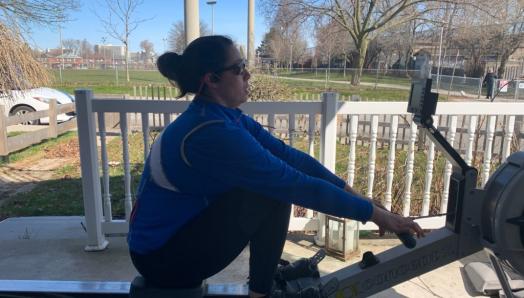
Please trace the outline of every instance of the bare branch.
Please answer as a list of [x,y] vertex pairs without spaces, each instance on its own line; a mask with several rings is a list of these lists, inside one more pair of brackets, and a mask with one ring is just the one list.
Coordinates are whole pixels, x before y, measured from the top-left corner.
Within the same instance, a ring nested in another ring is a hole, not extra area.
[[[127,82],[130,82],[129,73],[129,59],[128,55],[129,49],[129,37],[134,30],[138,27],[138,25],[153,18],[139,19],[135,18],[134,14],[139,6],[143,4],[143,0],[104,0],[100,6],[106,7],[108,16],[105,18],[101,17],[95,12],[97,16],[102,23],[107,34],[123,43],[125,47],[126,75]],[[114,21],[113,16],[118,19]]]

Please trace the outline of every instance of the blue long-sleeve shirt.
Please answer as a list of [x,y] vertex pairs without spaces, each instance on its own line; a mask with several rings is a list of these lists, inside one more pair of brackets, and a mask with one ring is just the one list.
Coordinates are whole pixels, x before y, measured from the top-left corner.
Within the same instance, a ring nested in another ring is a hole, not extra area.
[[[287,145],[267,132],[261,125],[238,109],[228,108],[208,101],[201,97],[193,100],[188,109],[162,132],[160,145],[161,169],[151,160],[151,156],[147,159],[137,195],[137,200],[132,215],[128,237],[129,248],[134,252],[145,254],[161,247],[180,227],[207,207],[209,203],[228,190],[238,187],[265,195],[270,198],[298,205],[336,216],[355,219],[364,222],[370,219],[372,211],[371,204],[344,191],[345,182],[332,173],[312,157]],[[160,186],[153,178],[159,170],[163,171],[163,175],[173,189]]]

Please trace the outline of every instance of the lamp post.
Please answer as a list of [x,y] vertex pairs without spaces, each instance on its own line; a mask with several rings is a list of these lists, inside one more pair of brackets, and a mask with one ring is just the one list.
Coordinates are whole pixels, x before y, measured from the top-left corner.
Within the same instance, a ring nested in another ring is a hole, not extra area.
[[211,33],[213,36],[214,32],[214,5],[215,5],[217,1],[215,0],[209,0],[205,2],[207,3],[207,4],[211,6],[212,15],[211,26]]
[[63,12],[59,7],[56,11],[58,18],[59,22],[58,23],[59,37],[61,52],[61,62],[59,67],[59,71],[60,79],[61,84],[63,84],[63,72],[62,74],[64,67],[63,46],[61,30],[61,24],[64,20],[63,19]]
[[106,69],[107,68],[106,61],[106,51],[105,47],[106,37],[102,37],[101,39],[102,43],[102,57],[103,65],[104,65],[103,69]]
[[437,90],[439,90],[440,84],[440,75],[441,59],[442,45],[443,33],[444,27],[442,26],[441,28],[439,46],[439,53],[437,71]]
[[64,55],[62,39],[61,29],[61,25],[59,24],[58,26],[60,43],[61,53],[60,58],[61,56],[61,62],[59,67],[59,71],[60,81],[62,85],[63,83],[63,72],[62,74],[64,67],[64,59],[63,55]]
[[119,83],[118,72],[118,66],[115,62],[114,52],[114,48],[112,46],[111,50],[112,54],[112,58],[113,66],[115,70],[115,75],[116,83],[117,87]]

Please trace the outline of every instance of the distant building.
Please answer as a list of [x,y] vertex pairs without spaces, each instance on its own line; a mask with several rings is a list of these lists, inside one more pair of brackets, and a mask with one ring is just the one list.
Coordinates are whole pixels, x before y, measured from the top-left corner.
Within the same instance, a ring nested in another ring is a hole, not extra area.
[[96,55],[105,59],[119,59],[117,60],[125,59],[125,46],[121,45],[102,45],[98,44],[94,46],[94,50]]
[[62,67],[66,69],[74,69],[87,68],[88,63],[87,59],[83,59],[83,58],[73,53],[67,49],[47,49],[47,50],[40,52],[37,60],[41,62],[45,67],[53,69],[58,69]]
[[[125,46],[103,45],[94,45],[94,51],[84,57],[80,56],[69,49],[47,49],[43,51],[34,49],[33,52],[37,60],[42,63],[45,67],[52,69],[59,69],[63,67],[65,69],[123,69],[126,63],[125,58]],[[153,51],[147,54],[143,51],[138,52],[129,52],[129,65],[130,69],[155,69],[156,53]]]

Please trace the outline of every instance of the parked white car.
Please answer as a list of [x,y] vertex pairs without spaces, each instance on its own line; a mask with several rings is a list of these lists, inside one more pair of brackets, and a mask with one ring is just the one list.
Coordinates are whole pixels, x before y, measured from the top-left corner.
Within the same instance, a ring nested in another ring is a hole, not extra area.
[[[56,99],[58,104],[65,104],[74,102],[74,97],[64,92],[55,89],[44,87],[25,90],[11,90],[11,97],[4,93],[0,93],[0,104],[4,104],[6,116],[18,115],[41,110],[49,110],[49,101],[52,99]],[[75,116],[74,111],[66,114],[59,114],[57,117],[57,121],[62,122],[69,120]],[[48,117],[37,120],[31,121],[23,124],[31,124],[35,125],[41,123],[49,123],[49,118]]]

